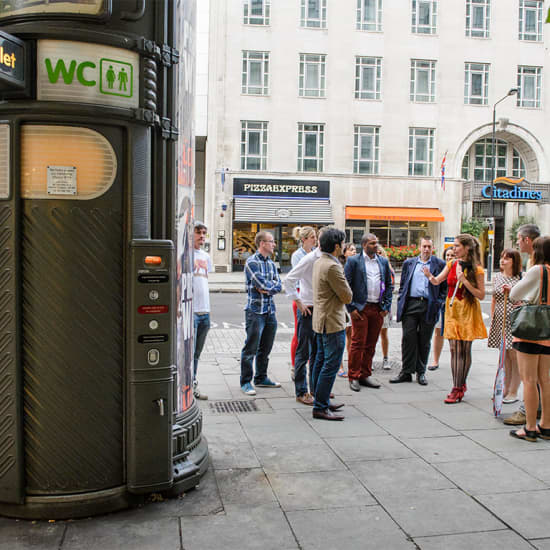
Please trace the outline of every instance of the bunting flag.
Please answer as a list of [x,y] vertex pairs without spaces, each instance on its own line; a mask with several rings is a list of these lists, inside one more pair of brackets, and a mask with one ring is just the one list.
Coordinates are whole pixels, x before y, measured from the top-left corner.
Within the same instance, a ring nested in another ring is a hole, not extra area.
[[441,187],[444,191],[445,189],[445,168],[447,151],[446,151],[443,157],[443,159],[441,165]]

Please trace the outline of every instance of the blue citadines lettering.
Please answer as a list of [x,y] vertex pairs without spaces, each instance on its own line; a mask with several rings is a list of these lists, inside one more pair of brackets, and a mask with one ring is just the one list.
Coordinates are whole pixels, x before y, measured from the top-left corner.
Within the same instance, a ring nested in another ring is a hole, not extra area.
[[484,186],[482,190],[482,196],[486,198],[490,198],[490,192],[492,188],[492,186],[488,185],[486,186]]
[[489,199],[492,193],[493,198],[504,199],[514,199],[537,200],[542,200],[542,192],[538,191],[532,191],[515,186],[510,190],[491,186],[492,185],[487,185],[482,188],[481,193],[483,197]]

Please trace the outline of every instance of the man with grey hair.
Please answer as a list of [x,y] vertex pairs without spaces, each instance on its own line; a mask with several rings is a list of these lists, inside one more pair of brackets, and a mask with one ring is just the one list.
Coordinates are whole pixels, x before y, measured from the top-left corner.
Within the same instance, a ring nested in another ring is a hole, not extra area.
[[[533,252],[533,241],[541,235],[540,228],[534,224],[524,224],[517,229],[517,243],[520,253],[529,254],[529,260],[527,266],[529,269],[531,262],[531,256]],[[525,404],[522,402],[518,410],[508,417],[503,420],[504,424],[509,425],[524,425],[526,421]],[[541,418],[540,389],[539,391],[539,406],[537,412],[537,418]]]

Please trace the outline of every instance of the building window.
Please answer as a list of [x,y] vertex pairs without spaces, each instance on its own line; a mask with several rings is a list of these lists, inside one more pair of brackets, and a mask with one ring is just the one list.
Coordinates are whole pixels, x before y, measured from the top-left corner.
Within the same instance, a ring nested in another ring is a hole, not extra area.
[[266,170],[267,156],[267,122],[259,121],[241,121],[241,170]]
[[356,125],[354,128],[354,158],[353,171],[357,174],[379,174],[379,127],[371,126]]
[[377,220],[370,220],[369,227],[369,232],[377,236],[380,244],[385,247],[396,246],[407,246],[419,243],[421,238],[428,234],[428,226],[427,222],[417,221],[399,221]]
[[476,142],[474,146],[475,163],[474,166],[474,181],[483,182],[490,182],[495,178],[507,175],[507,143],[502,140],[496,140],[496,171],[494,177],[492,172],[493,160],[492,138],[484,138]]
[[[484,200],[482,201],[474,201],[472,204],[472,218],[484,218],[491,217],[491,204],[489,200]],[[505,202],[501,201],[494,201],[493,203],[494,217],[504,217],[504,212]]]
[[372,31],[382,31],[382,0],[357,0],[357,17],[356,26],[357,30]]
[[249,51],[243,51],[242,72],[242,94],[268,95],[269,91],[269,52]]
[[301,0],[301,27],[318,28],[326,28],[326,6],[327,0]]
[[519,0],[519,39],[529,41],[542,41],[543,6],[543,0]]
[[325,75],[326,55],[322,54],[300,54],[299,95],[303,97],[325,97],[326,81]]
[[408,174],[415,176],[431,176],[433,171],[433,155],[434,129],[424,128],[409,128],[409,153]]
[[424,34],[436,34],[437,10],[437,0],[412,0],[412,27],[411,29],[413,33]]
[[411,62],[410,89],[410,100],[416,102],[435,102],[435,61],[429,60],[424,60],[412,59]]
[[512,178],[526,178],[526,173],[525,164],[519,152],[514,148],[513,153]]
[[467,180],[469,179],[470,160],[470,156],[468,151],[464,156],[462,166],[461,175],[462,179]]
[[517,99],[517,106],[522,107],[540,108],[541,92],[541,78],[542,68],[538,67],[518,66],[517,83],[518,90]]
[[490,4],[491,0],[466,0],[466,36],[482,38],[488,38],[490,31]]
[[312,123],[298,123],[298,171],[311,172],[323,172],[324,147],[324,124]]
[[243,23],[249,25],[270,25],[270,6],[271,0],[244,0],[243,4],[244,16]]
[[478,105],[487,105],[488,97],[489,64],[475,63],[465,63],[464,101],[465,104]]
[[381,95],[381,67],[382,59],[375,57],[356,57],[355,86],[355,99],[380,99]]

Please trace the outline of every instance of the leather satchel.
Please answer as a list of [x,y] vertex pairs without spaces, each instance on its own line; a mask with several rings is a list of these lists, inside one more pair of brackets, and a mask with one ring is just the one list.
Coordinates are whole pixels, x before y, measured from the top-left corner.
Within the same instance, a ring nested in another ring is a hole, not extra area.
[[529,304],[515,308],[510,313],[511,331],[513,336],[523,340],[538,341],[550,339],[550,307],[548,283],[549,279],[548,274],[549,268],[546,266],[541,266],[541,285],[540,300],[539,304]]

